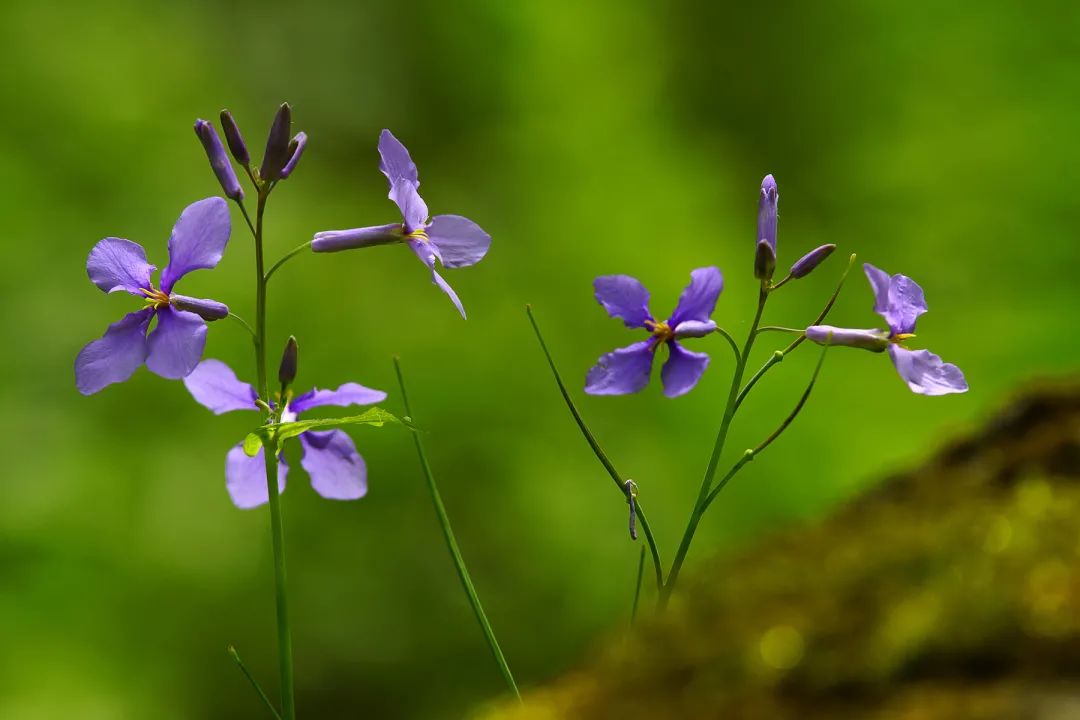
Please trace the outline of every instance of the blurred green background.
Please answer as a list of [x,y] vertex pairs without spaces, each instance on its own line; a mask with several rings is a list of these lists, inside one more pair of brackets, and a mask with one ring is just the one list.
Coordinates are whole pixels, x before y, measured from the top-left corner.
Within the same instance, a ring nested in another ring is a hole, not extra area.
[[[0,266],[6,334],[2,384],[5,473],[0,491],[0,718],[260,718],[263,710],[223,650],[233,642],[271,693],[277,689],[268,513],[235,510],[224,491],[223,454],[252,424],[255,416],[214,416],[191,400],[182,386],[139,370],[132,380],[85,399],[73,388],[73,356],[133,305],[130,296],[103,296],[85,279],[84,256],[106,234],[135,239],[162,268],[170,227],[185,204],[220,191],[190,126],[229,106],[257,155],[277,104],[287,99],[311,141],[299,169],[275,194],[267,219],[271,259],[322,230],[395,221],[374,149],[380,129],[388,126],[412,150],[431,211],[467,214],[494,235],[492,251],[479,266],[446,273],[471,314],[463,323],[411,254],[399,247],[297,259],[276,275],[270,290],[271,347],[295,332],[302,346],[300,387],[356,381],[393,392],[392,355],[402,356],[413,400],[458,537],[509,660],[524,687],[554,676],[627,619],[638,550],[625,535],[626,507],[570,422],[522,311],[530,301],[565,376],[577,386],[598,355],[633,338],[592,300],[592,277],[627,272],[651,288],[655,313],[670,311],[692,268],[716,263],[727,278],[715,319],[741,337],[756,299],[751,267],[758,182],[771,171],[781,186],[780,265],[823,242],[837,242],[842,252],[770,302],[767,322],[799,325],[817,314],[849,253],[920,281],[931,304],[917,340],[965,370],[972,393],[929,399],[909,393],[883,356],[833,352],[815,395],[793,429],[737,479],[703,524],[690,559],[740,546],[768,530],[809,519],[888,473],[923,458],[945,434],[971,426],[1028,379],[1077,370],[1077,201],[1080,7],[1070,2],[962,3],[929,7],[841,0],[734,7],[709,2],[445,3],[48,3],[14,0],[0,9],[5,260]],[[458,586],[406,432],[363,429],[352,433],[369,466],[370,494],[356,503],[323,502],[295,469],[284,502],[301,716],[449,719],[502,692],[501,681]],[[620,470],[637,481],[667,560],[675,549],[722,411],[732,361],[719,337],[696,342],[714,361],[695,393],[669,401],[655,384],[636,397],[577,399]],[[747,404],[728,447],[733,456],[771,431],[804,386],[816,353],[800,351],[775,370]],[[186,278],[184,293],[219,298],[245,317],[253,316],[252,246],[235,212],[233,241],[219,269]],[[253,380],[249,342],[238,325],[218,323],[206,350]],[[869,289],[858,273],[830,317],[837,325],[874,326]],[[759,360],[784,340],[767,336]]]

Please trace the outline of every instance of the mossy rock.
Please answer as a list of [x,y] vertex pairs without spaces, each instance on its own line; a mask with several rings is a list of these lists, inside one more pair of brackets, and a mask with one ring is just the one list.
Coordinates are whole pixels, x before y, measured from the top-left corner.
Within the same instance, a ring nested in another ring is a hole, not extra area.
[[545,720],[557,718],[667,718],[939,720],[1080,719],[1080,384],[1072,382],[1028,390],[979,432],[949,445],[921,468],[888,479],[817,524],[771,538],[750,552],[696,566],[664,614],[641,618],[633,633],[612,638],[585,666],[554,683],[527,693],[524,706],[505,704],[480,715],[488,720]]

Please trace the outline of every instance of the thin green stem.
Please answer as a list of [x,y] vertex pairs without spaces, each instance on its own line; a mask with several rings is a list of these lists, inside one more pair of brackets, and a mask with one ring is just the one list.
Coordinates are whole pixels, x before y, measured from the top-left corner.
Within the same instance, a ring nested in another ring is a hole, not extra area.
[[770,285],[768,289],[770,292],[776,290],[780,288],[792,280],[793,277],[790,273],[778,282]]
[[635,586],[635,590],[631,612],[630,623],[631,627],[635,624],[638,610],[644,572],[645,554],[647,548],[643,545],[639,554],[639,560]]
[[[420,433],[414,431],[413,436],[419,459],[442,531],[460,580],[496,662],[509,688],[517,699],[521,700],[520,694],[509,667],[490,624],[485,614],[451,527],[450,521],[439,491],[422,443]],[[394,364],[407,417],[413,418],[399,359],[395,357]]]
[[278,260],[266,273],[263,279],[268,282],[270,278],[275,272],[279,268],[295,256],[307,249],[311,246],[311,241],[307,241],[294,249]]
[[737,343],[731,334],[721,327],[717,327],[714,332],[724,337],[727,341],[734,354],[737,363],[740,356],[740,352]]
[[758,329],[757,333],[772,332],[779,332],[796,334],[800,334],[804,332],[805,329],[791,328],[780,326],[763,326]]
[[[584,437],[597,458],[613,480],[621,496],[626,497],[625,482],[586,424],[570,396],[543,338],[530,306],[525,306],[528,317],[565,403]],[[639,500],[635,500],[638,520],[645,535],[652,556],[658,592],[662,590],[664,585],[663,568],[660,553],[645,513]]]
[[229,317],[233,319],[242,325],[249,333],[254,340],[258,340],[255,331],[251,327],[245,320],[235,313],[229,312]]
[[686,528],[674,559],[661,595],[661,607],[665,606],[673,591],[693,538],[701,518],[705,502],[711,487],[734,415],[738,394],[746,364],[754,342],[768,296],[768,288],[762,283],[754,319],[735,368],[723,417],[699,491]]
[[237,200],[237,203],[253,237],[258,238],[259,234],[253,224],[245,206],[242,200]]
[[765,374],[771,367],[783,361],[786,355],[786,351],[776,351],[769,358],[761,368],[756,372],[742,389],[737,398],[735,404],[736,412],[741,405],[743,401],[753,387]]
[[[264,438],[265,472],[268,492],[275,576],[275,590],[281,696],[281,704],[285,720],[295,720],[295,701],[291,633],[288,613],[284,535],[278,484],[278,449],[274,440]],[[264,271],[263,230],[264,215],[268,191],[260,189],[257,206],[255,230],[256,280],[256,312],[255,345],[259,398],[269,404],[266,365],[266,285]]]
[[826,345],[822,350],[808,385],[794,408],[779,426],[769,436],[753,449],[748,449],[740,459],[712,490],[704,503],[703,512],[708,508],[727,484],[744,465],[752,460],[769,446],[788,428],[805,405],[815,384],[823,364],[828,346]]
[[235,648],[229,644],[227,651],[251,685],[263,701],[270,712],[277,720],[281,720],[281,717],[266,694],[253,676],[245,666]]

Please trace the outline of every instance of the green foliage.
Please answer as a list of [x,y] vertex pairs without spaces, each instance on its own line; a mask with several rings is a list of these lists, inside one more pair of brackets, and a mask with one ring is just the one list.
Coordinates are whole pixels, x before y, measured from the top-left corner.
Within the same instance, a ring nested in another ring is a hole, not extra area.
[[310,430],[324,430],[349,425],[364,425],[372,427],[381,427],[387,423],[403,425],[412,429],[413,425],[378,407],[372,407],[358,415],[336,418],[304,420],[264,425],[244,437],[243,448],[248,457],[256,455],[266,439],[272,441],[279,449],[284,441]]

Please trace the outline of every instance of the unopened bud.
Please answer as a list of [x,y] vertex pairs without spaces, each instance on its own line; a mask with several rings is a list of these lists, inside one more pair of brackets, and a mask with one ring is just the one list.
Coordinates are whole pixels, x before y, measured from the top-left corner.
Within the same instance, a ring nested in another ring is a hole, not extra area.
[[775,249],[767,240],[763,239],[758,242],[755,254],[754,269],[755,277],[762,280],[767,280],[771,279],[775,270],[776,262]]
[[207,321],[221,320],[229,316],[229,310],[227,305],[213,300],[194,298],[173,293],[170,297],[170,304],[177,310],[195,313]]
[[767,240],[776,255],[778,206],[778,189],[774,177],[770,174],[763,179],[760,191],[756,241]]
[[226,109],[221,111],[220,115],[220,119],[227,144],[233,156],[241,165],[248,166],[250,163],[250,156],[245,143],[238,127],[230,112]]
[[811,272],[829,256],[836,248],[836,244],[825,244],[811,251],[798,260],[790,269],[790,274],[792,278],[801,278],[807,275]]
[[279,368],[278,379],[283,388],[289,386],[295,379],[297,373],[298,355],[298,347],[297,342],[294,336],[290,336],[287,342],[284,350]]
[[888,331],[876,329],[858,329],[842,328],[826,325],[816,325],[806,328],[805,335],[807,339],[821,345],[856,347],[874,352],[883,352],[890,344]]
[[196,121],[194,129],[207,154],[211,167],[223,189],[226,196],[238,201],[244,197],[244,193],[230,161],[218,136],[211,123],[201,119]]
[[283,103],[277,112],[270,130],[260,172],[260,179],[267,182],[276,180],[280,178],[282,170],[288,162],[291,125],[291,108],[288,103]]
[[300,131],[289,144],[289,160],[281,171],[280,178],[285,179],[290,175],[297,164],[305,148],[307,139],[306,133]]

